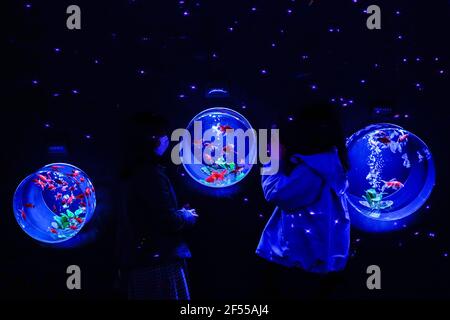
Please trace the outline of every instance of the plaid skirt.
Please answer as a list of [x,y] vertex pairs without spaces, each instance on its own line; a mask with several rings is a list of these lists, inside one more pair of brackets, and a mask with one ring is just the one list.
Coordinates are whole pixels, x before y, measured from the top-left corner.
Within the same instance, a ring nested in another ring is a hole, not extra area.
[[162,262],[152,266],[140,267],[130,270],[128,281],[128,298],[132,300],[190,300],[188,285],[187,280],[186,264],[184,260],[180,261],[174,262]]

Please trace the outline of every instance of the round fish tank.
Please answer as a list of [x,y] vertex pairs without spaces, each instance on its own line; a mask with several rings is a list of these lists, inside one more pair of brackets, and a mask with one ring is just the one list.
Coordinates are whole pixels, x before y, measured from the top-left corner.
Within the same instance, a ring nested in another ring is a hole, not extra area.
[[96,203],[95,190],[88,176],[80,169],[70,164],[62,163],[55,163],[47,165],[25,178],[18,187],[13,197],[13,208],[15,217],[19,225],[28,235],[36,240],[47,243],[56,243],[65,241],[75,236],[90,219],[95,211]]
[[355,133],[348,139],[347,144],[351,166],[348,176],[349,180],[349,188],[347,194],[349,205],[349,209],[368,218],[383,221],[393,221],[405,218],[416,212],[427,200],[431,193],[435,183],[435,169],[431,152],[424,142],[414,134],[396,125],[390,124],[375,124],[367,127]]
[[205,186],[215,188],[221,188],[230,186],[239,182],[249,173],[256,158],[256,134],[249,122],[243,115],[229,108],[216,107],[205,110],[195,116],[188,125],[187,129],[191,137],[190,147],[183,151],[182,163],[187,173],[197,182]]

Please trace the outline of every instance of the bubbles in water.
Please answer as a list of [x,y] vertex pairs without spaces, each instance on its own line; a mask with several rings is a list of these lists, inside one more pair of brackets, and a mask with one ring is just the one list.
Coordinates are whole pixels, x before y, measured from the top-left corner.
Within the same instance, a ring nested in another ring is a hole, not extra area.
[[435,171],[432,156],[426,144],[412,133],[398,126],[390,124],[375,124],[367,127],[352,135],[347,142],[351,166],[349,173],[349,183],[348,198],[351,210],[373,219],[385,221],[391,221],[404,218],[414,213],[425,203],[432,191],[435,181]]
[[75,236],[92,216],[95,210],[96,202],[94,187],[86,174],[81,170],[73,165],[62,163],[56,163],[47,165],[23,180],[18,187],[14,195],[13,208],[16,220],[22,229],[31,237],[41,242],[52,243],[62,242]]
[[[248,174],[252,167],[253,162],[256,155],[256,136],[250,124],[244,116],[233,110],[228,108],[211,108],[203,111],[194,117],[187,128],[191,136],[191,146],[190,150],[183,150],[183,152],[188,152],[186,159],[184,154],[183,165],[188,174],[196,181],[201,184],[209,187],[220,188],[230,186],[239,182]],[[247,139],[239,139],[239,135],[243,136],[247,135]],[[190,158],[190,162],[185,160]]]

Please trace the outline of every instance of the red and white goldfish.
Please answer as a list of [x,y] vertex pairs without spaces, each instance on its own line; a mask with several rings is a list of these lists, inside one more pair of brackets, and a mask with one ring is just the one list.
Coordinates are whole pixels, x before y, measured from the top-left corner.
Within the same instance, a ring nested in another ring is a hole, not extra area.
[[37,174],[37,175],[39,179],[40,180],[45,183],[49,183],[50,180],[52,180],[47,177],[41,174]]
[[227,170],[223,170],[222,172],[214,171],[211,174],[211,175],[206,178],[205,181],[209,183],[212,183],[216,181],[223,181],[224,179],[224,177],[227,172]]
[[45,189],[45,185],[46,185],[42,180],[38,179],[33,179],[33,182],[43,190]]
[[231,126],[227,125],[219,125],[218,128],[219,131],[223,133],[226,133],[226,130],[232,130],[233,128]]
[[74,177],[74,178],[79,176],[80,175],[80,171],[78,170],[72,170],[72,173],[68,175],[73,177]]
[[398,142],[404,142],[408,139],[409,135],[410,134],[404,134],[402,135],[398,138]]
[[26,220],[26,214],[24,210],[22,209],[18,210],[20,211],[21,216],[23,220]]
[[394,190],[396,190],[400,189],[404,187],[404,184],[399,181],[396,180],[396,179],[392,179],[389,181],[382,181],[384,184],[382,188],[382,192],[383,191],[386,189],[390,188]]

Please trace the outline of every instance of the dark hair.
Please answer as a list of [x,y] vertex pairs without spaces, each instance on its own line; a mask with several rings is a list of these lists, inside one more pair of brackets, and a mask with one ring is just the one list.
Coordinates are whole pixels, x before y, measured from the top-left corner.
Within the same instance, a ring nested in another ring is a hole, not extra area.
[[124,178],[128,178],[145,163],[156,161],[156,155],[153,151],[159,144],[159,138],[169,134],[169,123],[167,119],[160,115],[154,114],[147,112],[140,112],[131,116],[123,127],[122,144],[122,157],[121,176]]
[[350,168],[346,145],[346,141],[338,111],[336,107],[327,103],[310,104],[302,108],[280,124],[280,143],[286,147],[287,155],[290,157],[293,153],[298,153],[307,155],[320,153],[328,151],[335,147],[337,148],[338,154],[342,165],[346,171]]

